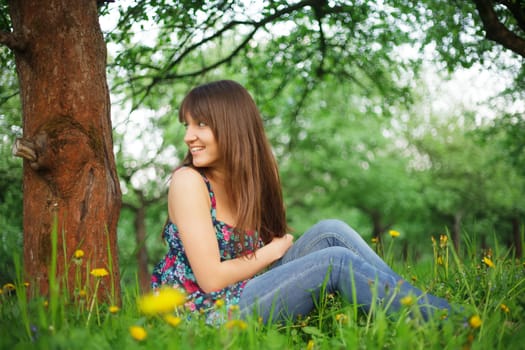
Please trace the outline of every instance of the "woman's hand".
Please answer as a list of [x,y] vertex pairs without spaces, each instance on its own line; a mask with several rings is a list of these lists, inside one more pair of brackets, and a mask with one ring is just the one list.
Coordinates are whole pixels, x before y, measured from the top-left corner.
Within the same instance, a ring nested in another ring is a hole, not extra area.
[[275,259],[273,260],[277,260],[281,258],[288,250],[293,244],[293,241],[294,237],[290,234],[285,234],[285,235],[281,237],[277,237],[273,238],[271,242],[267,245],[272,246],[275,255]]

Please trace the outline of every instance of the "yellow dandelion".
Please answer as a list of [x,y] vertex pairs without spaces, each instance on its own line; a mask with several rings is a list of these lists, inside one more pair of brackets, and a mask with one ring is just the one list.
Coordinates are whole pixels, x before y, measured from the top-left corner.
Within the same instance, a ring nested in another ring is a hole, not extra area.
[[230,320],[225,323],[225,327],[228,329],[237,329],[235,328],[242,330],[246,329],[248,326],[248,325],[245,321],[236,319],[232,319],[234,320]]
[[110,309],[108,309],[110,313],[115,314],[119,312],[120,310],[120,308],[118,306],[114,305],[113,305],[108,308]]
[[109,275],[109,272],[104,268],[98,268],[91,270],[90,274],[96,277],[104,277]]
[[410,306],[414,304],[415,302],[415,298],[413,296],[409,295],[408,295],[406,296],[405,296],[400,299],[400,303],[405,306]]
[[12,283],[7,283],[5,284],[4,284],[2,289],[7,292],[10,292],[15,290],[16,288],[14,284]]
[[215,306],[218,308],[220,308],[224,306],[225,304],[224,300],[223,299],[219,299],[215,301]]
[[481,318],[477,315],[473,315],[469,320],[469,325],[473,328],[475,329],[480,327],[482,323],[482,322]]
[[441,248],[445,248],[447,244],[448,238],[448,236],[446,235],[440,235],[440,246]]
[[494,265],[493,261],[489,258],[485,256],[483,259],[483,262],[489,267],[494,268],[495,265]]
[[140,311],[144,314],[148,315],[165,314],[174,311],[175,308],[184,304],[185,300],[185,295],[181,292],[173,288],[167,287],[162,288],[155,293],[150,293],[143,296],[138,300],[138,307]]
[[338,322],[342,323],[346,323],[348,319],[348,317],[344,314],[340,313],[335,316],[335,320]]
[[182,321],[182,319],[173,315],[169,314],[164,316],[164,321],[173,327],[177,327]]
[[87,293],[85,289],[81,289],[78,293],[78,296],[82,298],[85,298],[87,295]]
[[231,312],[235,312],[239,311],[240,308],[239,305],[235,304],[234,305],[230,305],[229,308],[229,309]]
[[138,341],[142,341],[147,337],[147,333],[145,329],[143,327],[137,326],[131,326],[129,329],[130,334],[134,339]]
[[74,257],[77,259],[82,259],[80,258],[84,257],[84,251],[80,249],[76,249],[74,253]]
[[373,237],[371,240],[371,241],[373,244],[377,244],[378,242],[378,238],[377,237]]
[[314,340],[312,339],[310,339],[307,344],[306,349],[307,350],[313,350],[315,345]]
[[394,238],[397,237],[401,236],[400,235],[400,232],[395,230],[389,230],[389,235]]
[[505,304],[502,303],[500,306],[501,310],[505,313],[509,313],[510,311],[509,307]]

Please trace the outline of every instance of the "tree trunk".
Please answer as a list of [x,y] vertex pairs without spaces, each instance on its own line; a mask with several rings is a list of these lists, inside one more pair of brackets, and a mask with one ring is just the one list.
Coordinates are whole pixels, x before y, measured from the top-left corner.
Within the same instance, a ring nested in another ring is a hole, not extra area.
[[145,223],[146,217],[146,207],[147,205],[142,191],[137,191],[139,198],[139,205],[135,209],[135,218],[134,223],[136,235],[137,252],[138,276],[140,288],[143,293],[150,289],[150,285],[151,277],[148,271],[148,256],[146,244],[146,227]]
[[513,239],[515,248],[516,258],[520,260],[523,255],[523,253],[522,248],[523,250],[522,243],[521,231],[520,229],[521,223],[519,215],[517,215],[512,218],[512,223]]
[[452,238],[454,247],[457,253],[459,254],[460,246],[461,233],[461,229],[462,213],[457,211],[454,215],[454,222],[452,232]]
[[375,245],[376,249],[376,253],[381,256],[384,256],[383,234],[386,232],[388,226],[382,225],[382,216],[380,212],[374,211],[367,212],[370,217],[372,224],[372,236],[377,240]]
[[[95,277],[85,273],[94,268],[105,268],[113,274],[102,278],[99,297],[108,298],[110,290],[119,302],[120,293],[116,228],[120,211],[121,195],[114,160],[109,95],[106,77],[106,48],[98,20],[97,1],[49,0],[19,0],[10,2],[10,10],[13,26],[13,35],[23,40],[14,49],[21,94],[24,138],[18,140],[16,154],[25,158],[23,186],[24,196],[23,216],[24,240],[24,264],[27,278],[45,295],[49,289],[48,279],[51,251],[51,232],[54,215],[58,220],[58,275],[67,277],[69,292],[77,285],[92,287]],[[81,281],[75,281],[75,264],[70,263],[75,249],[84,250]]]

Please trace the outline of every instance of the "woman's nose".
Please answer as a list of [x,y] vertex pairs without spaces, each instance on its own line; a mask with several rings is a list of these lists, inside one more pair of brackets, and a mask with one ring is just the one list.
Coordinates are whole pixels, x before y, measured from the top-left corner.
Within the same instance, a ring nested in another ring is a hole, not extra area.
[[185,133],[184,140],[185,142],[189,142],[195,140],[196,138],[196,136],[194,132],[193,133],[193,128],[190,126],[188,126]]

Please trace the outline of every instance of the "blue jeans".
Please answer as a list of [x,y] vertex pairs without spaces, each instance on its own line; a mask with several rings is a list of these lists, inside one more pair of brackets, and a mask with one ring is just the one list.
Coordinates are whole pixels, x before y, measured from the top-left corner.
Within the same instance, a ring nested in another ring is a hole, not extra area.
[[[243,317],[251,315],[255,312],[264,322],[294,319],[300,315],[306,316],[312,311],[323,290],[327,293],[338,293],[350,303],[355,303],[365,312],[369,311],[375,297],[377,302],[384,305],[392,301],[386,312],[395,312],[401,308],[400,299],[411,294],[418,304],[426,307],[419,307],[422,316],[427,320],[436,309],[450,309],[449,303],[444,299],[425,293],[404,280],[387,265],[351,227],[339,220],[325,220],[316,224],[300,237],[282,258],[267,271],[251,279],[246,285],[240,299],[239,306]],[[355,293],[355,301],[353,297],[353,288]]]

